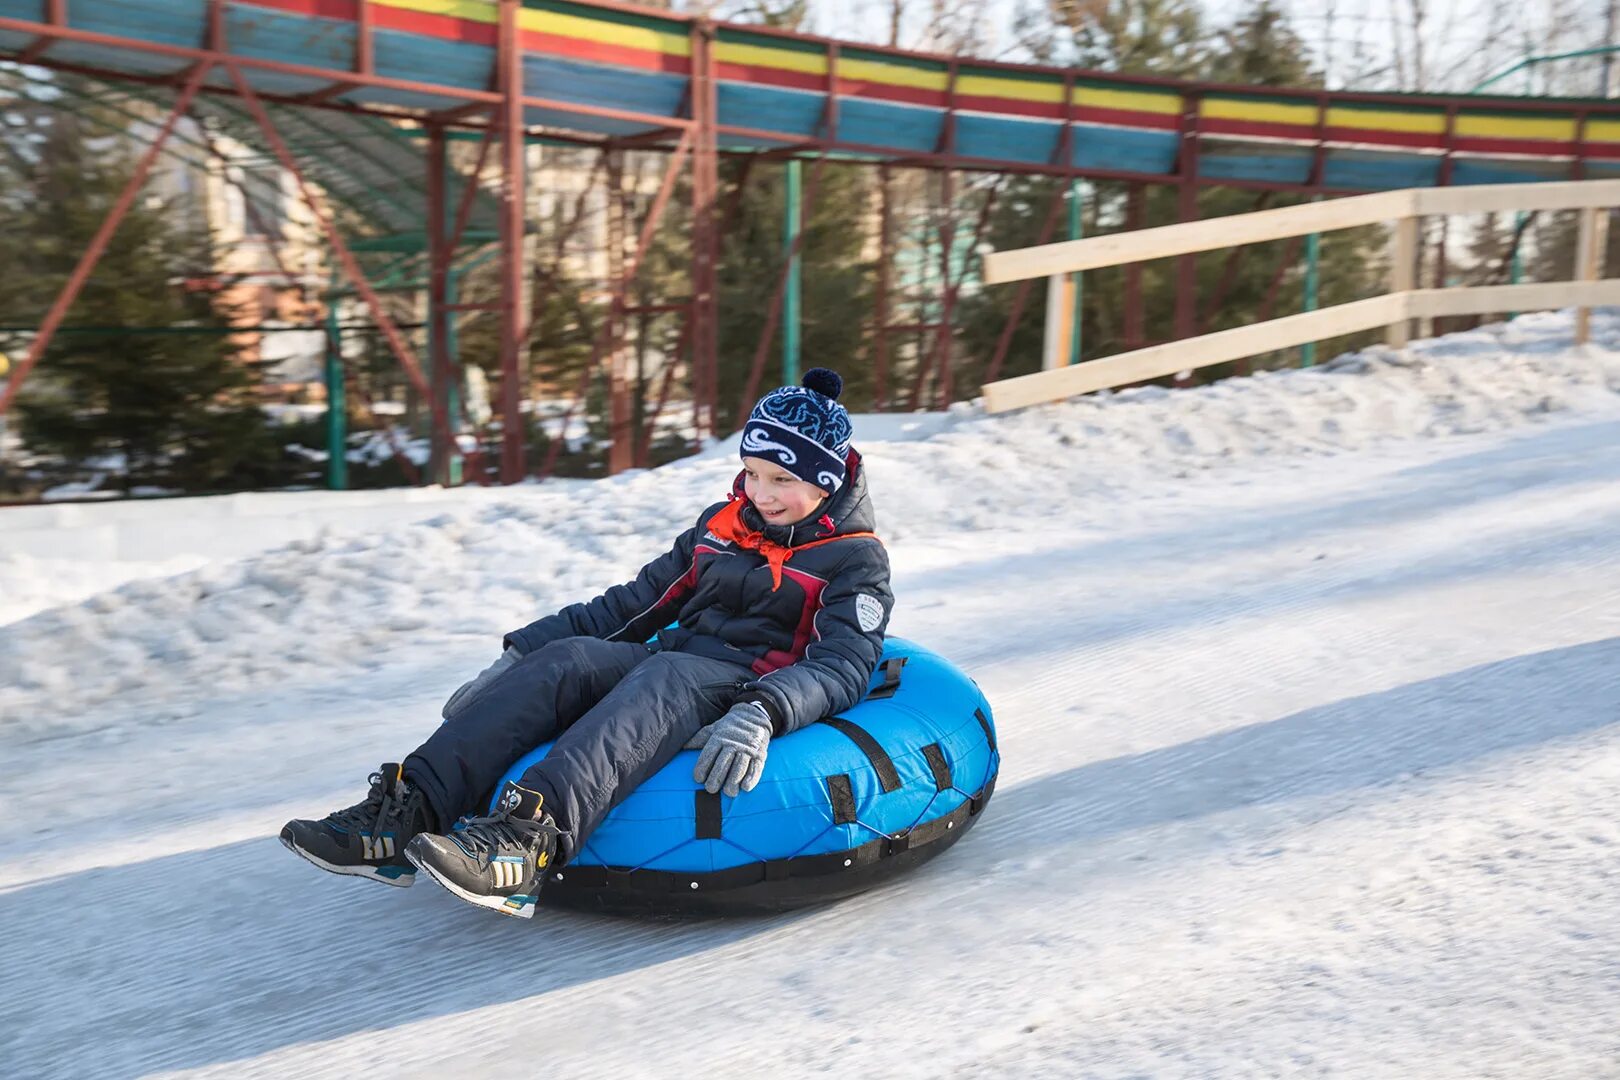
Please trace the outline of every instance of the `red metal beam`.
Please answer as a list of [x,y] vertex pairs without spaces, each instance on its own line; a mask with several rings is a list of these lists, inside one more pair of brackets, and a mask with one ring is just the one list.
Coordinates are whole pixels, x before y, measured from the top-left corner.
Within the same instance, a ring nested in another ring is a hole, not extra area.
[[1586,169],[1588,123],[1591,109],[1586,107],[1576,109],[1575,120],[1576,125],[1575,138],[1575,153],[1572,159],[1570,177],[1573,180],[1585,179]]
[[[1042,74],[1063,77],[1070,75],[1101,80],[1120,85],[1205,94],[1231,93],[1253,98],[1273,97],[1296,100],[1301,96],[1298,88],[1215,82],[1193,82],[1166,76],[1121,73],[1113,70],[1068,68],[1062,66],[973,58],[972,65],[976,69],[1007,72],[1014,75]],[[1333,101],[1391,105],[1410,109],[1415,102],[1441,106],[1448,101],[1466,101],[1471,104],[1487,103],[1491,110],[1567,112],[1555,104],[1528,102],[1522,98],[1463,95],[1423,95],[1336,90],[1330,92]],[[826,47],[840,44],[836,39],[761,25],[723,22],[717,25],[755,36],[777,37],[791,42],[817,44]],[[948,66],[956,57],[952,55],[862,42],[858,47],[864,52],[888,55],[907,61],[925,60]],[[592,6],[646,16],[646,8],[610,0],[592,0]]]
[[529,95],[525,95],[522,99],[524,107],[552,110],[571,115],[585,116],[647,124],[649,127],[683,129],[689,125],[679,118],[633,110],[591,105]]
[[508,485],[520,481],[524,475],[521,350],[524,337],[521,306],[523,265],[522,246],[525,229],[525,135],[523,119],[523,69],[518,30],[519,0],[500,0],[497,64],[501,104],[502,171],[501,246],[500,336],[502,441],[501,480]]
[[356,42],[355,71],[362,76],[369,76],[375,74],[374,51],[374,23],[373,12],[370,0],[354,0],[357,9],[356,18]]
[[[56,42],[55,38],[47,36],[38,36],[18,55],[17,62],[24,64],[34,64]],[[65,27],[68,22],[67,0],[47,0],[47,20],[50,25],[56,27]]]
[[956,153],[957,100],[957,90],[959,71],[959,61],[953,56],[949,62],[947,72],[946,99],[944,114],[941,125],[941,133],[935,147],[936,153],[949,157]]
[[[1074,75],[1071,71],[1064,76],[1064,120],[1052,161],[1070,171],[1064,185],[1056,190],[1040,229],[1036,245],[1043,245],[1049,242],[1064,200],[1073,186],[1073,142]],[[985,378],[986,383],[997,381],[1018,324],[1021,320],[1036,279],[1026,278],[1019,282],[1012,307],[1000,336]]]
[[1312,152],[1312,161],[1307,179],[1307,187],[1319,187],[1325,172],[1327,149],[1326,136],[1327,132],[1328,96],[1325,92],[1318,94],[1316,102],[1315,143]]
[[655,424],[667,403],[672,387],[674,375],[679,365],[680,357],[686,352],[690,338],[691,322],[689,318],[682,321],[681,328],[677,341],[666,362],[658,398],[652,410],[644,415],[642,426],[642,438],[636,450],[635,461],[638,467],[646,468],[651,466],[650,453]]
[[305,106],[317,106],[325,104],[335,98],[360,88],[361,84],[350,80],[344,80],[299,98],[298,103]]
[[1280,285],[1288,270],[1295,263],[1304,240],[1304,236],[1294,236],[1287,239],[1282,257],[1270,280],[1259,313],[1253,322],[1258,323],[1269,321],[1280,291]]
[[66,284],[47,313],[25,356],[0,393],[0,417],[4,416],[25,380],[44,354],[62,321],[81,291],[117,229],[127,214],[158,156],[180,118],[185,115],[212,65],[203,65],[193,71],[153,142],[142,156],[115,203],[76,265]]
[[[429,113],[426,119],[438,123],[446,125],[457,123],[470,116],[490,113],[490,107],[483,103],[475,102]],[[489,116],[488,128],[493,128],[497,120]]]
[[448,248],[452,253],[459,248],[468,222],[481,177],[493,140],[493,127],[486,127],[480,140],[478,156],[473,168],[464,182],[464,186],[448,241]]
[[[1222,307],[1239,270],[1253,245],[1239,244],[1229,249],[1214,291],[1198,321],[1197,334],[1201,335],[1208,332],[1209,326]],[[1261,192],[1250,212],[1256,212],[1268,208],[1273,192]]]
[[690,106],[695,133],[692,160],[691,196],[692,200],[692,354],[694,423],[700,438],[716,433],[718,396],[717,273],[719,241],[715,218],[718,189],[718,131],[713,57],[714,25],[708,19],[698,19],[692,23],[692,89]]
[[[948,407],[954,399],[954,371],[950,365],[952,336],[951,315],[961,289],[967,278],[971,256],[967,255],[953,283],[950,278],[947,258],[946,273],[948,291],[943,313],[939,350],[939,386],[942,407]],[[974,224],[970,252],[977,252],[982,244],[984,233],[1000,193],[1002,179],[998,178],[985,196]]]
[[1447,106],[1442,142],[1443,150],[1439,172],[1439,182],[1442,187],[1451,184],[1454,167],[1453,157],[1455,150],[1455,133],[1458,108],[1454,102]]
[[[632,257],[623,261],[624,194],[617,151],[605,152],[600,164],[606,167],[609,190],[609,271],[611,282],[607,314],[593,335],[592,352],[579,395],[581,399],[588,388],[588,373],[604,369],[610,379],[610,398],[616,386],[620,398],[627,392],[618,366],[624,328],[625,299],[676,186],[690,140],[690,133],[683,135],[681,152],[673,157],[666,168],[661,186],[643,221]],[[629,434],[630,417],[628,399],[610,401],[614,431],[609,463],[610,474],[621,471],[632,463],[633,446]],[[552,443],[541,475],[550,473],[560,442]],[[577,404],[576,400],[564,417],[564,430]],[[562,257],[563,238],[559,240],[558,259]],[[581,207],[587,192],[582,190],[578,198]]]
[[[1178,222],[1189,222],[1198,218],[1197,185],[1199,148],[1198,121],[1200,98],[1196,92],[1185,96],[1180,128],[1179,181],[1177,205]],[[1197,255],[1185,254],[1177,257],[1176,264],[1177,285],[1174,318],[1175,338],[1195,337],[1197,312]]]
[[874,347],[875,351],[874,374],[874,409],[879,412],[884,412],[887,402],[889,296],[890,282],[892,237],[891,218],[891,176],[889,166],[879,165],[880,201],[879,219],[880,247],[874,308]]
[[[489,103],[498,103],[499,95],[459,87],[378,76],[358,77],[339,69],[287,63],[242,56],[228,55],[216,50],[179,46],[68,27],[54,27],[31,21],[0,17],[0,30],[29,34],[38,34],[58,40],[169,57],[197,64],[227,62],[237,68],[299,76],[326,83],[352,78],[363,86]],[[136,78],[120,72],[99,71],[101,78],[121,80]]]
[[192,118],[210,155],[221,166],[221,179],[237,191],[243,200],[244,213],[259,234],[267,238],[266,246],[277,269],[289,286],[299,289],[301,297],[305,288],[284,261],[278,244],[273,241],[270,228],[260,214],[257,206],[244,185],[229,174],[233,164],[219,147],[205,125]]
[[[938,170],[945,169],[1030,175],[1076,177],[1099,180],[1136,181],[1158,184],[1180,183],[1176,175],[1098,168],[1067,168],[1057,163],[1013,162],[955,154],[947,155],[936,153],[905,154],[896,152],[895,148],[844,140],[809,139],[797,141],[797,148],[807,154],[854,154],[872,158],[872,163],[883,162],[900,167]],[[1199,177],[1195,182],[1200,186],[1236,187],[1251,190],[1268,190],[1330,194],[1357,194],[1370,189],[1348,188],[1312,188],[1306,184]],[[719,133],[747,138],[784,140],[782,133],[728,124],[718,125]]]
[[[1145,337],[1142,285],[1142,263],[1134,262],[1124,268],[1124,305],[1123,336],[1127,349],[1138,347]],[[1126,217],[1126,230],[1135,230],[1145,227],[1145,187],[1139,183],[1130,185],[1127,194]]]
[[[123,36],[11,18],[0,18],[0,30],[59,40],[185,60],[194,64],[231,62],[237,68],[298,76],[322,83],[354,83],[353,89],[372,87],[461,100],[482,105],[499,105],[504,100],[498,92],[474,91],[465,87],[407,79],[386,78],[377,74],[246,57],[225,52],[224,46],[197,49]],[[690,121],[626,108],[608,108],[542,97],[524,96],[522,104],[529,108],[542,108],[579,117],[597,117],[676,129]],[[120,71],[91,70],[102,78],[143,80]],[[292,104],[306,104],[310,96],[282,96]],[[221,0],[208,0],[217,7]],[[173,80],[159,78],[160,84]],[[329,86],[313,94],[323,94]],[[367,107],[363,112],[378,112]]]
[[823,115],[823,137],[831,141],[836,141],[839,121],[839,76],[840,46],[835,42],[828,45],[827,56],[827,81],[826,100]]
[[[40,65],[51,70],[83,75],[103,81],[115,81],[178,91],[194,71],[194,67],[188,66],[174,75],[157,76],[120,73],[110,74],[104,69],[46,58]],[[361,105],[329,100],[313,108],[350,114],[385,118],[412,125],[420,125],[424,118],[421,113],[400,108],[367,104]],[[281,105],[305,107],[307,95],[278,94],[260,91],[260,101]],[[238,96],[233,87],[202,86],[198,96],[227,97],[234,98]],[[484,125],[446,122],[445,126],[468,130],[482,130]]]
[[720,214],[720,227],[722,234],[729,233],[731,227],[735,222],[740,211],[744,195],[755,164],[760,159],[758,155],[751,154],[742,158],[737,177],[723,209]]
[[689,128],[682,126],[667,126],[659,129],[634,135],[613,137],[607,141],[620,149],[650,149],[655,150],[667,148],[660,145],[678,137]]
[[[382,428],[393,457],[399,464],[408,484],[416,487],[421,481],[420,472],[401,444],[394,424],[388,420]],[[375,403],[356,372],[349,365],[341,365],[345,385],[352,390],[364,409],[376,419]],[[334,451],[329,447],[329,453]]]
[[[999,377],[1013,337],[1037,279],[1025,278],[1019,282],[1010,313],[1002,331],[985,378],[986,383],[996,382]],[[1055,187],[1053,196],[1034,245],[1046,245],[1050,240],[1064,202],[1068,185]]]
[[654,233],[675,190],[679,172],[690,150],[691,142],[691,132],[684,132],[676,153],[667,167],[660,187],[642,225],[633,254],[626,266],[619,291],[621,296],[638,272]]
[[417,391],[430,405],[433,426],[446,443],[452,442],[446,417],[441,403],[434,397],[413,351],[376,293],[332,219],[319,203],[257,94],[232,60],[224,63],[244,102],[281,165],[297,183],[302,197],[325,234],[347,277],[368,305],[391,350]]
[[[423,82],[257,58],[226,53],[222,47],[198,49],[18,19],[0,17],[0,29],[60,41],[69,41],[187,60],[194,64],[230,62],[236,68],[296,76],[328,84],[347,81],[359,87],[390,89],[487,105],[501,104],[502,94],[444,84]],[[689,122],[658,114],[594,106],[525,94],[522,98],[523,107],[549,110],[567,114],[644,123],[651,127],[684,127]],[[96,71],[103,78],[121,80],[131,78],[123,72]],[[302,96],[290,95],[287,100],[297,104]]]
[[[449,349],[450,314],[446,309],[450,264],[454,251],[446,242],[447,212],[445,184],[447,153],[444,129],[438,125],[429,125],[426,161],[426,229],[429,267],[428,286],[429,359],[434,399],[448,412],[448,389],[454,377]],[[435,436],[430,463],[435,481],[448,486],[451,480],[450,457],[460,448],[451,432],[449,444]]]
[[[930,363],[919,366],[920,374],[932,366],[937,367],[934,389],[939,400],[948,405],[951,391],[950,355],[954,329],[952,323],[957,292],[951,270],[951,259],[955,244],[955,217],[954,212],[955,174],[949,170],[941,173],[940,200],[943,216],[940,228],[941,247],[940,254],[942,295],[940,319],[934,346],[930,356]],[[918,393],[913,391],[913,408],[919,403]],[[918,379],[917,388],[922,387],[922,378]]]
[[[613,149],[606,154],[607,189],[607,252],[609,276],[614,283],[604,326],[605,346],[600,350],[602,366],[608,385],[609,438],[608,475],[616,475],[633,465],[634,457],[631,405],[625,367],[626,299],[635,271],[626,272],[625,243],[631,209],[624,185],[623,150]],[[665,177],[673,176],[685,158],[682,154],[673,159]],[[648,213],[648,224],[655,214]],[[662,206],[654,208],[661,214]]]

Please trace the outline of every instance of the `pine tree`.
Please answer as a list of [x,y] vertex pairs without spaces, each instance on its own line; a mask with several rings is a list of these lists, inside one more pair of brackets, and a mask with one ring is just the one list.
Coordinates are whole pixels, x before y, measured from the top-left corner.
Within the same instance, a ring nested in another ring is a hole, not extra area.
[[[211,266],[206,240],[172,224],[171,208],[137,199],[115,234],[16,404],[22,437],[28,450],[65,462],[69,473],[111,473],[121,488],[154,485],[193,491],[259,485],[277,479],[282,456],[254,399],[259,373],[240,358],[240,348],[228,333],[230,312],[220,310],[207,290],[186,288],[184,281]],[[20,186],[9,201],[10,287],[0,294],[0,323],[37,325],[50,299],[66,280],[134,168],[126,140],[94,133],[95,117],[56,110],[23,160],[11,163]]]

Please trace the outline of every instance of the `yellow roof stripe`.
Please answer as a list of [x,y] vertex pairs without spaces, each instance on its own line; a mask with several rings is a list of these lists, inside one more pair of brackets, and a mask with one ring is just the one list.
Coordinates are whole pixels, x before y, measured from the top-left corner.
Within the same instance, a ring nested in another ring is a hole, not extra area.
[[787,50],[721,40],[715,44],[715,58],[721,62],[770,67],[818,75],[826,75],[828,67],[826,54],[794,50]]
[[690,56],[690,39],[682,34],[663,32],[648,28],[542,10],[524,9],[519,14],[520,29],[680,56]]
[[1585,135],[1586,141],[1620,142],[1620,120],[1608,120],[1590,119],[1587,124]]
[[960,75],[957,84],[958,93],[965,95],[1057,104],[1061,104],[1064,99],[1064,86],[1060,81],[1040,82],[976,75]]
[[1203,100],[1201,104],[1200,115],[1214,119],[1226,119],[1314,127],[1317,109],[1312,105],[1267,102],[1245,99],[1210,97]]
[[840,57],[839,77],[913,87],[921,89],[943,91],[947,89],[947,74],[943,71],[930,71],[907,66]]
[[486,0],[374,0],[377,6],[393,8],[429,14],[458,18],[492,25],[498,21],[498,6]]
[[1330,127],[1351,128],[1424,134],[1443,135],[1445,128],[1445,117],[1441,114],[1360,109],[1351,109],[1330,106],[1327,113],[1327,123]]
[[1077,86],[1075,90],[1075,102],[1078,106],[1169,115],[1178,114],[1182,108],[1180,95],[1118,90],[1110,90],[1087,86]]
[[1455,131],[1457,135],[1484,138],[1515,138],[1530,139],[1571,140],[1575,137],[1576,127],[1574,118],[1526,118],[1495,116],[1477,116],[1459,115],[1457,121]]

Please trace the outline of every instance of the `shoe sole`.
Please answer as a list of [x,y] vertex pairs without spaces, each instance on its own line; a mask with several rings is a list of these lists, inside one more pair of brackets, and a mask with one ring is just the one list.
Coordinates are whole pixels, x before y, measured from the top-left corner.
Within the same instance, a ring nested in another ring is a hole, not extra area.
[[394,867],[386,868],[397,871],[395,875],[391,877],[381,872],[379,868],[363,866],[344,867],[331,864],[300,848],[286,838],[280,838],[284,847],[314,865],[333,874],[356,877],[395,887],[409,887],[414,883],[415,875],[414,870]]
[[[508,897],[474,894],[438,873],[431,864],[420,861],[408,847],[405,854],[406,859],[455,896],[468,903],[509,916],[527,919],[532,917],[536,908],[535,898],[531,896]],[[514,908],[512,901],[519,901]]]

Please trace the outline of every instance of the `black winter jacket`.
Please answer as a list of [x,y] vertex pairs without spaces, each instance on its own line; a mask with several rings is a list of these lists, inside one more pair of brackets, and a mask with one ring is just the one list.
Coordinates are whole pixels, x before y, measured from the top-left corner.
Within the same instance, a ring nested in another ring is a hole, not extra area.
[[737,700],[759,702],[781,735],[847,709],[860,701],[882,653],[883,634],[893,605],[886,552],[877,538],[848,535],[873,531],[874,515],[859,454],[850,450],[847,482],[814,519],[788,526],[766,524],[744,494],[740,472],[728,501],[740,500],[739,531],[794,550],[781,564],[781,583],[775,584],[766,556],[709,529],[729,503],[711,505],[665,554],[642,568],[633,582],[613,587],[589,602],[574,604],[507,635],[505,643],[527,654],[556,639],[587,635],[607,640],[646,642],[656,635],[659,649],[688,652],[749,665],[756,675]]

